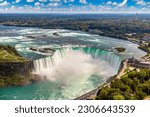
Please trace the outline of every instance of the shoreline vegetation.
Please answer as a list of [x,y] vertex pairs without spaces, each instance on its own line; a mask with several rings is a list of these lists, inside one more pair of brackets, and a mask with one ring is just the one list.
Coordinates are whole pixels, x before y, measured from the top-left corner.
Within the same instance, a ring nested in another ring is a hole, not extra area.
[[97,93],[94,99],[99,100],[140,100],[144,99],[148,96],[150,95],[150,70],[148,69],[141,69],[140,71],[135,68],[131,70],[129,70],[128,67],[125,71],[124,75],[122,75],[120,79],[117,79],[115,76],[114,79],[109,82],[109,85],[106,85],[100,88]]

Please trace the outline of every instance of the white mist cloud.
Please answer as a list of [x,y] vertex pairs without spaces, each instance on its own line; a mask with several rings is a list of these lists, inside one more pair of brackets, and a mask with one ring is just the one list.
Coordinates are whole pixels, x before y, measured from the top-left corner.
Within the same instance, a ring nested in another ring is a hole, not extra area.
[[[60,54],[56,52],[51,59],[53,61],[47,60],[48,61],[50,66],[52,61],[54,66],[52,67],[44,68],[41,64],[39,67],[43,68],[40,70],[37,69],[35,73],[37,74],[41,74],[41,78],[43,76],[46,76],[46,78],[53,82],[58,82],[64,84],[68,84],[74,82],[79,83],[82,81],[88,80],[88,79],[91,75],[95,75],[107,77],[114,75],[116,72],[109,64],[109,63],[99,60],[101,59],[96,59],[92,58],[92,56],[88,54],[86,54],[80,51],[72,51],[68,50],[64,52],[63,58],[61,58]],[[36,65],[38,66],[38,62],[39,63],[42,63],[42,61],[46,61],[41,59],[42,60],[38,61]],[[109,70],[109,71],[107,70],[108,68]]]

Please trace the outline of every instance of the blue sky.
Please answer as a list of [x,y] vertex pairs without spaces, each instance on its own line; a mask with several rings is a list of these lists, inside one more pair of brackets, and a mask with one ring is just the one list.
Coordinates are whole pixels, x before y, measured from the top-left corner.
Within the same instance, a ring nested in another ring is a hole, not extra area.
[[131,12],[129,13],[142,12],[150,13],[150,0],[0,0],[0,13],[51,13],[55,12],[60,13],[113,13],[118,13],[122,12],[126,13]]

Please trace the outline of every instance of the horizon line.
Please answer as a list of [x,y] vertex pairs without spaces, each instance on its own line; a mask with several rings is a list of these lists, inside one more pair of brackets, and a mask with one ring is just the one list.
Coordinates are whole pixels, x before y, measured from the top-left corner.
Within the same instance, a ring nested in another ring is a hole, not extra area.
[[68,12],[6,12],[4,13],[0,12],[0,14],[150,14],[150,12],[70,12],[72,13]]

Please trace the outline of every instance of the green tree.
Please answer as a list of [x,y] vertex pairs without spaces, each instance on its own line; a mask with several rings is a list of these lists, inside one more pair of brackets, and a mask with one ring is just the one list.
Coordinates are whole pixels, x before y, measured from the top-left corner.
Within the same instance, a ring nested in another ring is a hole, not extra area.
[[141,85],[142,91],[146,93],[148,95],[150,95],[150,80],[147,81]]
[[135,94],[136,94],[136,98],[139,100],[145,99],[143,98],[147,96],[148,95],[140,90],[137,90]]
[[125,97],[122,95],[114,95],[113,98],[113,100],[125,100]]
[[105,87],[101,89],[97,97],[95,98],[98,99],[103,100],[107,100],[108,99],[108,95],[109,87]]

